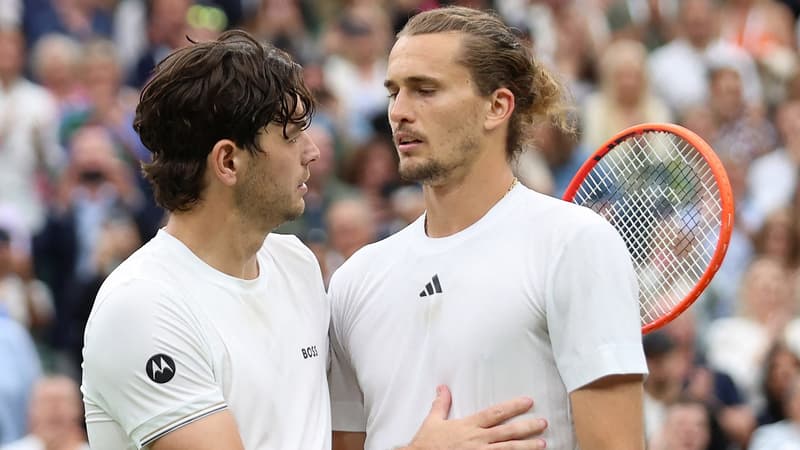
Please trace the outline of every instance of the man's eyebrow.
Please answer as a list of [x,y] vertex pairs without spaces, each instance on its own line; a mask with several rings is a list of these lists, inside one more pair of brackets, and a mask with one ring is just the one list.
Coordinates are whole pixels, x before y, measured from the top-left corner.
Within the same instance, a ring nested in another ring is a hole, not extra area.
[[286,124],[283,128],[282,133],[286,139],[288,137],[298,133],[299,132],[303,129],[301,125],[302,124],[298,124],[291,122]]
[[[418,85],[428,83],[438,84],[438,80],[432,77],[424,76],[412,76],[404,78],[402,81],[406,84],[411,85]],[[396,81],[388,79],[384,81],[384,86],[387,88],[392,88],[398,86]]]

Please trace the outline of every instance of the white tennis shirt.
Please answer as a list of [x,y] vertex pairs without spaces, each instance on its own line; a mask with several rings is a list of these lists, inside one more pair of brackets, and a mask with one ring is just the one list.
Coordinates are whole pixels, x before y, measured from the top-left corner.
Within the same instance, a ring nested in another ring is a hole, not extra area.
[[246,450],[284,450],[289,449],[330,450],[330,411],[326,375],[328,344],[329,309],[318,265],[313,254],[294,237],[269,234],[257,256],[260,276],[253,280],[241,280],[217,271],[195,256],[183,243],[162,230],[108,277],[98,295],[86,327],[82,386],[90,444],[93,449],[120,450],[142,448],[179,427],[226,408],[234,415]]
[[455,235],[433,239],[424,234],[424,216],[394,236],[361,249],[334,274],[329,291],[332,304],[331,339],[333,358],[330,380],[334,430],[367,432],[366,449],[385,450],[409,443],[428,412],[438,384],[448,384],[453,394],[451,419],[470,415],[490,405],[526,394],[535,400],[531,416],[547,418],[549,425],[543,436],[550,449],[573,449],[577,447],[567,393],[610,374],[643,374],[648,371],[642,349],[636,279],[625,244],[610,224],[590,210],[517,186],[476,223]]

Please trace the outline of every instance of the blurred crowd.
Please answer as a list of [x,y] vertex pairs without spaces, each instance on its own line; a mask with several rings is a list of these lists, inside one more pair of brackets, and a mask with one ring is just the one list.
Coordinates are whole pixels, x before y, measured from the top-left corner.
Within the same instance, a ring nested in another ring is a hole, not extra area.
[[655,450],[785,450],[800,449],[800,73],[800,0],[38,0],[1,0],[0,5],[0,449],[87,449],[82,433],[79,382],[83,330],[96,292],[108,273],[152,236],[165,221],[138,166],[150,156],[131,126],[139,92],[154,66],[173,50],[191,42],[211,39],[228,28],[242,28],[288,52],[305,67],[305,79],[320,104],[309,132],[320,150],[320,159],[312,165],[304,216],[277,231],[296,234],[317,254],[325,279],[358,248],[396,232],[423,212],[421,187],[401,181],[386,115],[387,97],[383,84],[387,55],[395,34],[415,11],[451,4],[496,10],[570,88],[577,132],[570,135],[547,123],[535,125],[536,144],[514,162],[517,175],[528,187],[559,197],[582,162],[598,145],[624,127],[643,122],[674,122],[688,127],[710,142],[728,171],[736,199],[736,225],[727,258],[709,289],[688,312],[664,329],[645,336],[644,345],[651,373],[645,384],[648,446]]

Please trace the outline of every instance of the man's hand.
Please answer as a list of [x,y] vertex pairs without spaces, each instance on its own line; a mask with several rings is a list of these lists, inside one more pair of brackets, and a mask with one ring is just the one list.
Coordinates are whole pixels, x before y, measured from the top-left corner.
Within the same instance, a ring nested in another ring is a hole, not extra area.
[[506,423],[505,422],[530,410],[533,405],[533,400],[524,397],[498,404],[463,419],[447,420],[452,400],[450,391],[444,386],[438,386],[437,396],[428,415],[411,443],[401,450],[540,450],[546,447],[545,440],[535,437],[542,433],[547,425],[545,419],[527,419]]

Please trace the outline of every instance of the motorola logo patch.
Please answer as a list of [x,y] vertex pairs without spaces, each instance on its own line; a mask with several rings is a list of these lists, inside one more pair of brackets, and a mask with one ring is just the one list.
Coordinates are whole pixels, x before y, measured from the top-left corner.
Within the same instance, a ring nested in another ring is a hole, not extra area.
[[174,377],[176,368],[175,364],[172,358],[164,354],[158,354],[151,357],[146,364],[146,372],[151,381],[160,384],[167,383]]

